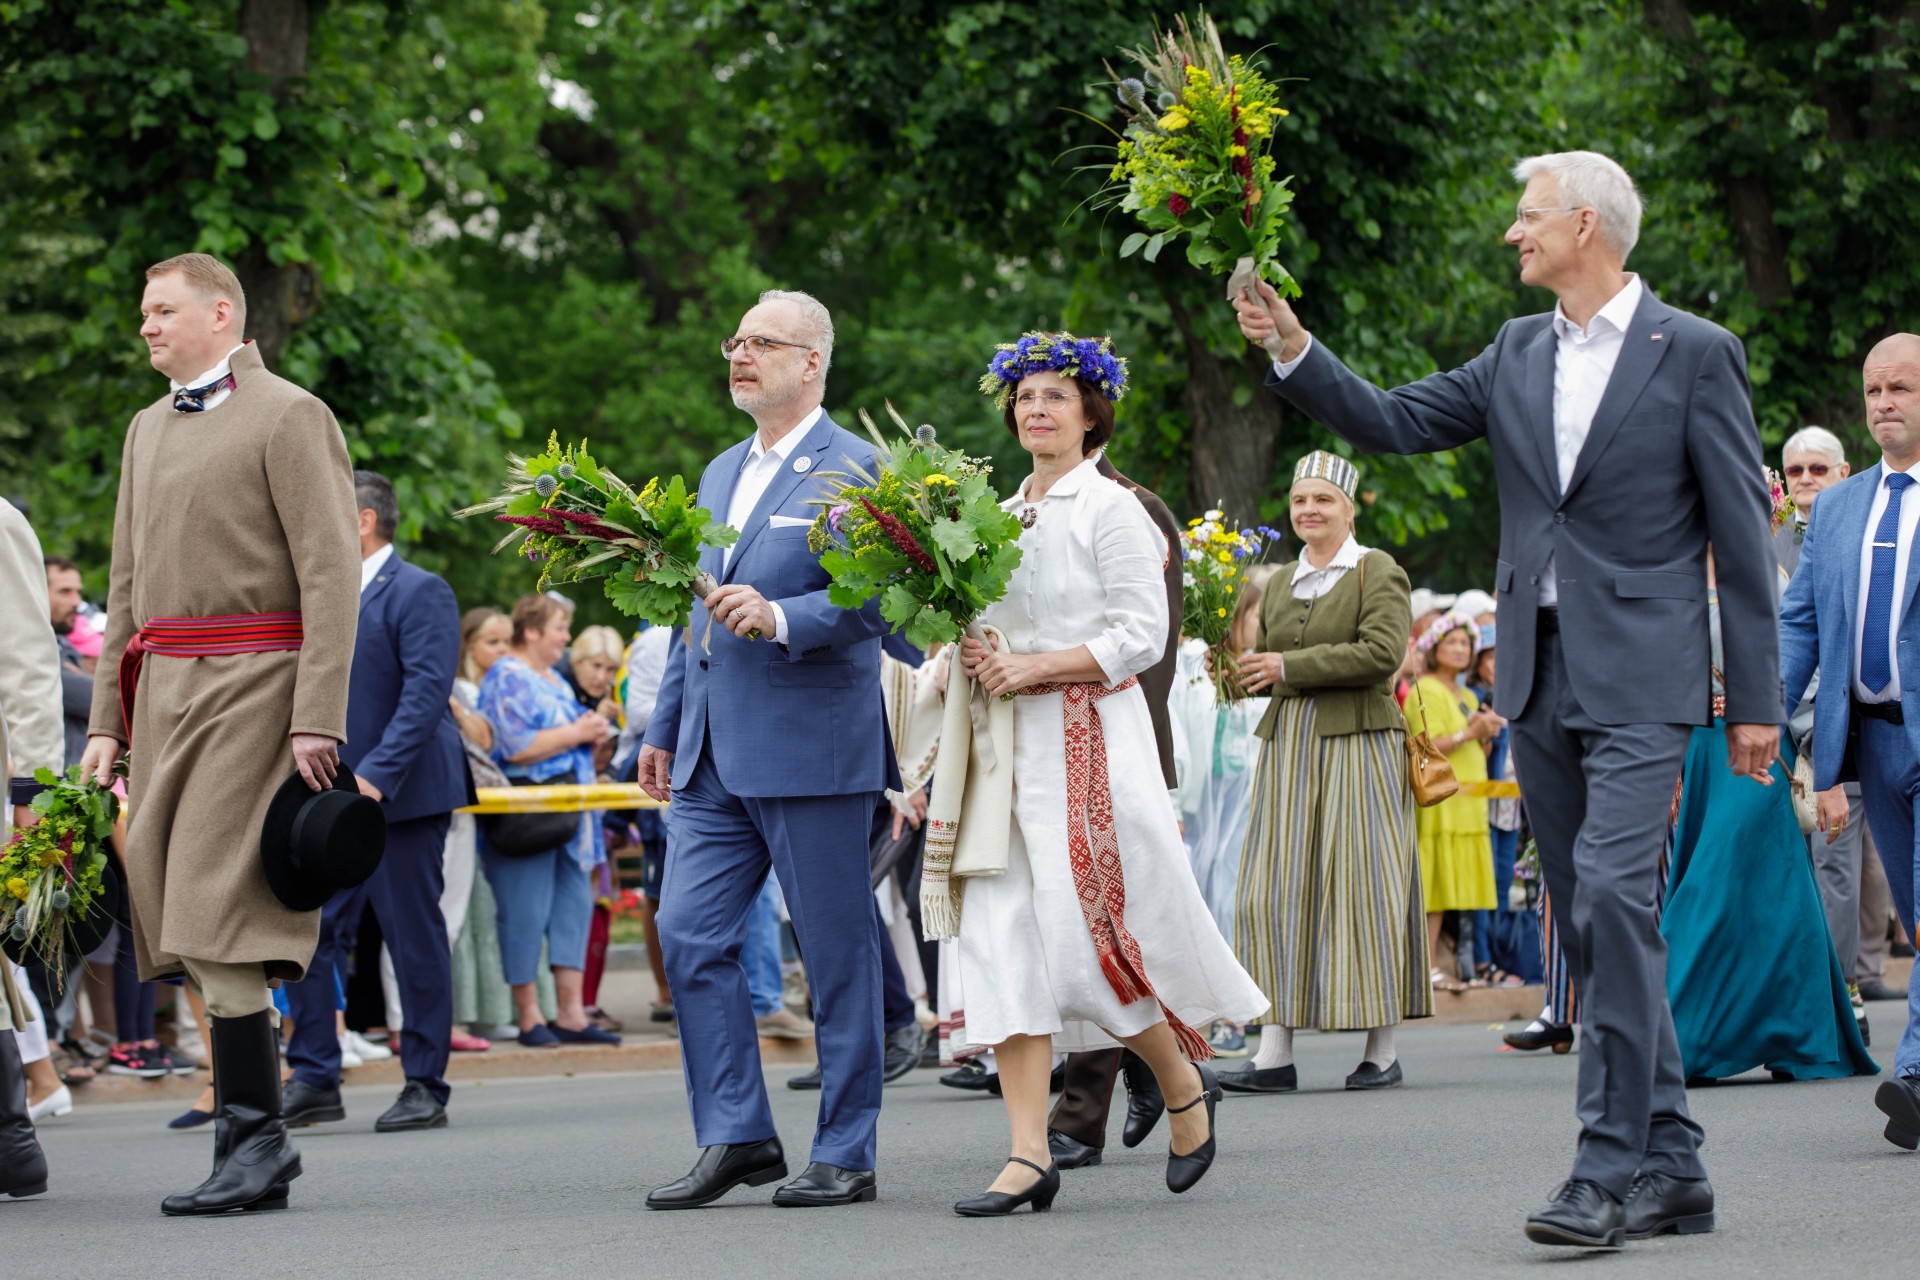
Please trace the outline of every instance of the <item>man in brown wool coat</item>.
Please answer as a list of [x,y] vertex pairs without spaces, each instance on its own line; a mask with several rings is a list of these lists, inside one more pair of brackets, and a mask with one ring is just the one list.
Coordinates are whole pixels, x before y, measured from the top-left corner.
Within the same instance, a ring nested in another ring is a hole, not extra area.
[[342,433],[325,403],[267,370],[256,347],[243,341],[246,301],[232,270],[204,254],[185,254],[151,266],[141,304],[141,335],[172,389],[134,416],[126,434],[114,527],[107,631],[99,671],[123,676],[97,680],[84,768],[104,782],[123,750],[131,749],[126,865],[136,951],[143,980],[184,973],[203,992],[212,1020],[218,1123],[214,1174],[197,1190],[165,1199],[168,1215],[282,1207],[301,1163],[281,1124],[278,1046],[268,982],[299,980],[316,946],[320,912],[289,910],[270,889],[260,863],[262,822],[275,789],[296,769],[316,793],[332,783],[345,733],[349,677],[356,632],[360,562],[350,465]]

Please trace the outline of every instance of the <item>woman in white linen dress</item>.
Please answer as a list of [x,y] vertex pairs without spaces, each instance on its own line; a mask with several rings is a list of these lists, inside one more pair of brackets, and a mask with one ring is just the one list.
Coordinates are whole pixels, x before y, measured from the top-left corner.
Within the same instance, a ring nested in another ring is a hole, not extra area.
[[1007,636],[1007,652],[964,641],[962,666],[995,697],[1015,691],[1013,812],[1006,873],[969,881],[955,952],[955,1046],[994,1047],[1012,1128],[1013,1157],[988,1194],[955,1206],[968,1217],[1004,1213],[1024,1202],[1047,1208],[1059,1183],[1048,1152],[1046,1117],[1052,1053],[1126,1044],[1152,1067],[1166,1098],[1173,1131],[1167,1181],[1177,1193],[1195,1183],[1213,1158],[1212,1108],[1219,1095],[1210,1072],[1189,1062],[1210,1056],[1203,1030],[1216,1019],[1249,1020],[1268,1007],[1266,998],[1233,957],[1195,883],[1158,761],[1147,702],[1134,677],[1160,658],[1168,625],[1163,569],[1168,549],[1135,497],[1098,472],[1090,454],[1112,435],[1112,393],[1124,389],[1124,367],[1103,343],[1044,335],[1012,361],[996,359],[1007,423],[1034,459],[1034,474],[1006,505],[1026,523],[1021,560],[1004,598],[982,618]]

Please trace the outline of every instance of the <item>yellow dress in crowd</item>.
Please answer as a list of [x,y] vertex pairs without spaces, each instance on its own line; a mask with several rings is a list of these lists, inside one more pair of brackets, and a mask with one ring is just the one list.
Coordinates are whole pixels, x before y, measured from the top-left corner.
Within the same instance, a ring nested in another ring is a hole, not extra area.
[[[1422,884],[1427,912],[1495,908],[1496,896],[1486,798],[1458,794],[1437,805],[1416,810],[1416,833]],[[1434,740],[1465,731],[1469,716],[1479,705],[1475,693],[1430,675],[1421,677],[1408,693],[1404,712],[1411,732],[1427,731]],[[1462,784],[1487,781],[1486,756],[1482,742],[1468,739],[1447,755],[1456,777]]]

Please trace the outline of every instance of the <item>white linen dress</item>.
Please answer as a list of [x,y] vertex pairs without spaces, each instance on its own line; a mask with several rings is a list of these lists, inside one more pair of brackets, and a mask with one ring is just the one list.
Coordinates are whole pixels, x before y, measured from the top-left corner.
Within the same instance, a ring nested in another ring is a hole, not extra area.
[[[1137,685],[1094,702],[1103,731],[1125,891],[1124,925],[1139,943],[1144,975],[1158,998],[1123,1003],[1105,977],[1081,907],[1069,859],[1066,749],[1060,693],[1015,697],[1013,813],[1006,873],[967,882],[958,937],[949,948],[941,985],[953,1053],[978,1050],[1017,1034],[1053,1036],[1055,1050],[1070,1052],[1111,1046],[1164,1020],[1161,1004],[1202,1036],[1213,1020],[1253,1021],[1269,1002],[1235,959],[1196,886],[1162,774],[1145,695]],[[1037,507],[1037,518],[1021,539],[1023,557],[1004,598],[982,617],[1003,632],[1014,652],[1047,652],[1087,645],[1111,688],[1151,666],[1161,656],[1168,622],[1163,572],[1166,545],[1136,498],[1086,462],[1060,479]],[[1003,505],[1019,515],[1029,504],[1018,494]]]

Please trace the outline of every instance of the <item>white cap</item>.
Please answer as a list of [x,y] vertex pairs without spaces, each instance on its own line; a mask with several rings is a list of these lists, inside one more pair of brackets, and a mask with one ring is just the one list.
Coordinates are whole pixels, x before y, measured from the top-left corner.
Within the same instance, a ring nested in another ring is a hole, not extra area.
[[1498,607],[1493,596],[1479,589],[1472,589],[1459,594],[1451,607],[1458,612],[1477,619],[1481,614],[1496,612]]
[[1413,617],[1417,619],[1430,612],[1449,610],[1456,601],[1456,595],[1439,593],[1427,588],[1416,588],[1411,593],[1411,612]]

